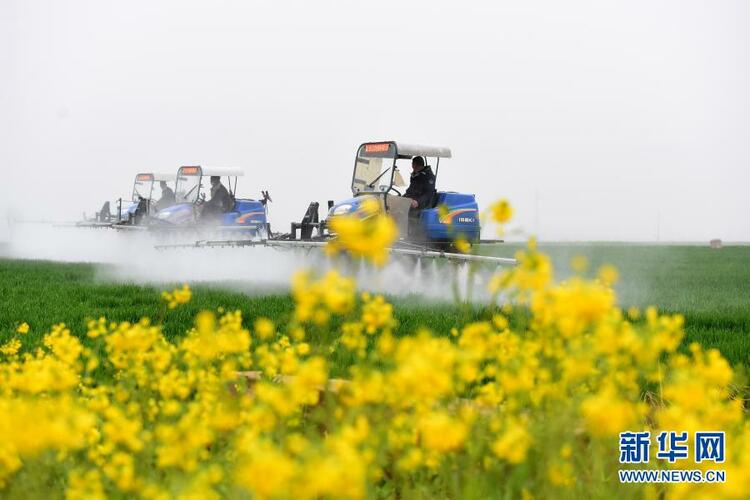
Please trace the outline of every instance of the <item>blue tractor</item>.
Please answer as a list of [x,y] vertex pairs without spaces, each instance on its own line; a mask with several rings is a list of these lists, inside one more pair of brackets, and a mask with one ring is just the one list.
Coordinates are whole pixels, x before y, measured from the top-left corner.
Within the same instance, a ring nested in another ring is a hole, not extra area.
[[[450,148],[442,147],[413,145],[392,141],[363,143],[357,150],[351,184],[353,197],[334,203],[329,201],[328,218],[356,212],[365,198],[374,197],[380,201],[381,205],[396,221],[402,243],[408,243],[426,247],[449,249],[453,241],[461,237],[470,242],[480,242],[480,223],[477,203],[474,195],[447,191],[436,191],[426,207],[419,209],[412,209],[412,200],[404,196],[407,185],[403,178],[410,176],[412,158],[422,157],[425,165],[429,166],[437,179],[441,158],[451,158]],[[317,215],[318,203],[312,203],[301,223],[292,223],[291,239],[296,239],[298,229],[302,240],[326,238],[327,220],[319,221]]]
[[160,188],[163,182],[166,186],[174,186],[175,178],[174,174],[148,172],[146,173],[139,173],[135,176],[131,198],[120,198],[112,202],[106,201],[93,219],[87,219],[84,213],[84,219],[75,224],[80,227],[98,227],[129,228],[143,225],[149,217],[159,210],[159,198]]
[[[158,211],[150,222],[150,228],[158,230],[198,228],[216,230],[222,232],[238,232],[244,236],[263,237],[271,233],[267,215],[267,203],[271,199],[264,190],[262,200],[239,199],[235,197],[238,178],[244,175],[244,171],[240,169],[192,166],[183,166],[178,169],[175,190],[175,203]],[[207,192],[210,201],[211,186],[208,180],[216,176],[227,189],[230,201],[221,211],[209,214],[204,209],[207,205]]]
[[[390,248],[391,253],[412,258],[438,258],[461,263],[477,262],[495,265],[515,265],[515,259],[495,256],[467,254],[455,250],[454,243],[459,237],[473,243],[480,242],[480,223],[477,203],[474,195],[445,191],[436,191],[417,209],[412,208],[412,199],[406,196],[406,184],[400,170],[410,169],[414,157],[420,157],[422,164],[432,167],[429,161],[434,161],[434,174],[437,178],[440,159],[452,157],[450,149],[443,147],[420,146],[388,141],[361,144],[357,152],[351,184],[353,197],[338,202],[328,201],[328,217],[324,220],[319,220],[319,205],[316,201],[310,204],[301,222],[292,224],[290,233],[272,234],[269,228],[256,239],[234,239],[200,240],[190,244],[157,245],[157,248],[202,247],[248,247],[262,246],[279,249],[308,249],[324,247],[328,239],[335,236],[328,231],[328,222],[333,218],[347,214],[363,214],[358,209],[365,199],[374,197],[395,221],[399,230],[399,240]],[[177,196],[184,201],[182,205],[157,215],[158,219],[195,222],[195,204],[201,199],[195,192],[200,190],[200,180],[190,176],[210,175],[208,168],[201,174],[198,167],[183,167],[177,181]],[[225,215],[224,224],[236,223],[246,217],[252,222],[254,211],[259,216],[264,202],[251,202],[257,205],[247,206],[245,216],[236,211]],[[500,240],[481,240],[482,243],[494,243]]]

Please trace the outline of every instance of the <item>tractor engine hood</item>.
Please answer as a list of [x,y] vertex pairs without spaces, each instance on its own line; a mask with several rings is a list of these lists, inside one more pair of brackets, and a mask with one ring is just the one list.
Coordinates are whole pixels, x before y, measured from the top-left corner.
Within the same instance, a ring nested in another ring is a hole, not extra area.
[[193,204],[189,203],[182,203],[165,208],[161,210],[155,215],[154,219],[156,223],[173,224],[178,225],[193,222],[195,217]]
[[330,209],[328,213],[328,218],[341,215],[347,215],[356,212],[359,208],[362,202],[364,197],[353,197],[355,198],[346,199],[338,202],[333,205]]
[[[137,202],[127,202],[128,204],[124,209],[123,211],[127,213],[134,213],[135,211],[138,207],[139,203]],[[125,202],[123,202],[124,206]]]
[[138,207],[138,202],[128,201],[122,201],[122,212],[121,217],[122,221],[127,221],[131,218],[135,216],[135,213]]

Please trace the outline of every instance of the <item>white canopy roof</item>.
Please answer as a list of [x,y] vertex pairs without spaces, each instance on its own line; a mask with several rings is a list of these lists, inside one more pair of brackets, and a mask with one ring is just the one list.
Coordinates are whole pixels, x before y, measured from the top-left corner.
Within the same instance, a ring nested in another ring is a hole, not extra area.
[[407,144],[396,141],[397,153],[404,156],[420,156],[444,158],[452,158],[451,149],[447,147]]
[[167,173],[163,172],[159,173],[155,172],[139,172],[136,176],[136,181],[142,176],[147,176],[154,181],[175,181],[176,177],[176,173]]
[[176,178],[176,174],[174,173],[169,173],[161,172],[159,173],[155,173],[151,174],[154,176],[154,181],[161,181],[174,182]]
[[202,174],[205,176],[223,176],[221,177],[230,176],[244,176],[244,170],[237,168],[213,167],[205,167],[201,166]]

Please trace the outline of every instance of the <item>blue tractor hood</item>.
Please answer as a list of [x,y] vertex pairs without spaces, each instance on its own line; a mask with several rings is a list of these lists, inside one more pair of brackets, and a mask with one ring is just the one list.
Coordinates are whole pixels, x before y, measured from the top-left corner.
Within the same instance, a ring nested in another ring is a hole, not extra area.
[[[449,242],[461,237],[472,242],[479,241],[481,229],[480,224],[478,206],[474,195],[470,194],[450,192],[437,192],[434,207],[418,210],[418,228],[413,222],[409,222],[409,236],[434,242]],[[363,201],[369,197],[366,193],[362,195],[337,202],[328,212],[328,218],[349,214],[357,212]]]
[[122,210],[121,221],[126,222],[131,220],[135,217],[136,211],[140,203],[131,201],[122,201]]
[[160,210],[154,217],[154,221],[158,224],[158,223],[179,225],[189,223],[195,221],[194,206],[192,203],[180,203]]
[[224,214],[221,220],[221,224],[227,226],[252,226],[265,225],[267,222],[267,216],[265,206],[261,201],[246,199],[236,199],[233,210]]
[[359,208],[362,203],[368,196],[364,195],[343,200],[336,203],[332,206],[328,213],[329,218],[334,216],[351,214],[356,212]]

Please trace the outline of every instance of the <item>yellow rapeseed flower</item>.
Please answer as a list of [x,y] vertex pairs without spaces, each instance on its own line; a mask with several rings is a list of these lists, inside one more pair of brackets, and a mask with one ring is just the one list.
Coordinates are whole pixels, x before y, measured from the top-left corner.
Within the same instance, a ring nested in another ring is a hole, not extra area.
[[16,339],[11,339],[1,346],[0,347],[0,353],[1,353],[7,356],[13,356],[17,354],[22,346],[20,340]]
[[162,292],[162,298],[167,304],[169,309],[175,309],[179,305],[188,303],[192,297],[192,293],[188,284],[183,284],[181,288],[176,288],[170,292],[166,291]]
[[513,213],[513,209],[508,200],[503,199],[493,203],[490,207],[490,211],[492,218],[496,223],[500,224],[504,224],[508,222],[512,219]]
[[588,266],[588,261],[585,256],[581,255],[576,255],[570,259],[570,265],[574,272],[579,273],[579,274],[583,273],[587,270]]
[[459,252],[465,254],[470,253],[472,246],[464,237],[459,237],[454,241],[454,245]]
[[428,450],[440,453],[444,453],[456,450],[462,446],[466,438],[468,431],[466,424],[460,420],[452,418],[444,412],[432,412],[419,419],[418,426],[422,444]]
[[512,419],[507,422],[503,431],[491,445],[491,449],[498,457],[507,461],[512,464],[517,464],[525,461],[528,450],[532,442],[532,438],[525,424],[517,420]]
[[267,318],[262,317],[257,319],[254,323],[254,330],[257,336],[262,340],[267,340],[273,337],[275,333],[275,327],[274,322]]
[[377,265],[382,265],[387,261],[389,248],[398,236],[397,226],[391,217],[383,212],[378,201],[374,198],[366,198],[356,213],[332,217],[329,222],[330,228],[335,236],[327,245],[326,250],[329,254],[335,254],[343,251],[353,256],[365,258]]
[[598,274],[598,278],[606,285],[610,286],[615,284],[619,278],[619,274],[617,270],[614,266],[609,265],[605,265],[599,268]]
[[639,419],[643,413],[644,409],[639,403],[630,401],[618,395],[614,389],[606,388],[599,393],[589,397],[581,403],[581,411],[591,433],[596,436],[614,436],[625,430],[637,428]]

